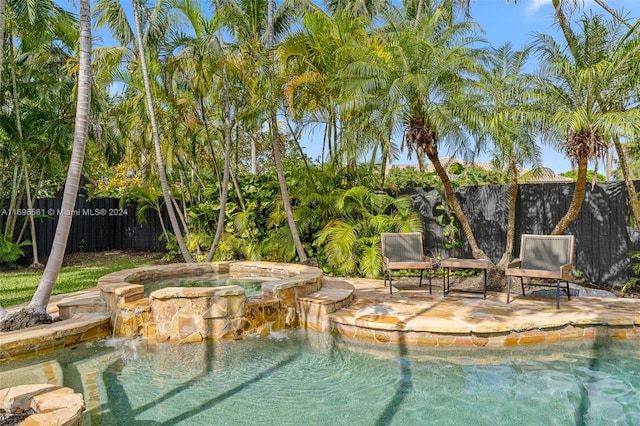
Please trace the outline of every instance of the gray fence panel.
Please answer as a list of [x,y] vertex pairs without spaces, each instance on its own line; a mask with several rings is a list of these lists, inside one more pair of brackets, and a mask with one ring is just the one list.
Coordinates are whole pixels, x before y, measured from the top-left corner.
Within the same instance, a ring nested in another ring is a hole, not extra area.
[[[120,207],[118,199],[108,198],[87,200],[79,196],[72,214],[73,218],[66,247],[66,254],[81,252],[97,252],[117,249],[122,250],[165,251],[165,243],[159,239],[163,232],[157,214],[151,210],[145,213],[146,223],[138,223],[136,216],[138,207],[134,204]],[[35,216],[38,253],[40,257],[48,256],[50,252],[58,219],[62,213],[61,208],[61,198],[53,199],[39,199],[34,202],[33,210],[41,214]],[[15,234],[17,236],[28,216],[21,214],[17,222]],[[25,253],[28,259],[32,257],[32,246],[25,246]],[[31,240],[30,228],[26,227],[23,239]],[[26,200],[19,208],[23,211],[27,211]],[[5,201],[3,209],[8,209],[9,202]],[[166,211],[162,213],[166,216]]]
[[[593,189],[589,184],[579,216],[568,228],[567,233],[576,235],[575,269],[583,273],[585,280],[610,284],[626,282],[631,275],[629,252],[640,251],[640,233],[630,225],[631,209],[624,182],[597,183]],[[137,205],[120,208],[118,199],[96,199],[89,201],[83,198],[78,198],[66,252],[101,251],[116,249],[154,251],[165,251],[165,241],[160,238],[163,232],[158,215],[150,210],[145,213],[146,223],[139,223],[136,218]],[[478,244],[495,263],[499,261],[505,248],[508,207],[508,187],[504,185],[484,185],[486,186],[457,188],[456,195],[470,222]],[[540,184],[520,185],[516,209],[516,236],[513,257],[518,257],[520,236],[524,233],[549,234],[568,208],[573,194],[574,184]],[[410,188],[403,191],[413,197],[415,206],[423,218],[426,250],[447,257],[452,256],[445,247],[446,240],[436,218],[439,213],[436,206],[445,202],[439,190],[424,188]],[[49,255],[62,199],[42,199],[35,202],[34,209],[54,214],[36,218],[39,256]],[[462,235],[463,245],[452,254],[459,257],[471,257],[470,247]],[[16,227],[17,234],[26,216],[21,216]],[[30,239],[30,230],[26,228],[24,239]],[[31,255],[31,247],[25,247],[29,259]],[[166,210],[163,214],[164,222],[168,223]],[[640,180],[634,184],[640,191]],[[0,225],[4,225],[4,217],[0,217]],[[5,199],[3,210],[9,207]],[[26,210],[24,203],[21,208]]]
[[[630,225],[631,209],[624,182],[606,182],[597,184],[592,188],[588,185],[583,204],[579,215],[565,232],[576,236],[574,268],[588,281],[611,284],[621,284],[627,281],[631,275],[630,266],[630,251],[640,251],[640,233]],[[485,185],[487,186],[457,188],[456,194],[473,230],[477,243],[494,262],[499,262],[505,247],[508,206],[508,187],[504,185]],[[568,209],[573,195],[574,184],[562,184],[551,183],[547,184],[520,184],[516,208],[516,236],[513,257],[518,257],[521,233],[550,234],[555,226]],[[423,218],[425,238],[425,249],[448,256],[452,255],[445,249],[442,228],[437,222],[434,206],[444,198],[437,190],[414,188],[404,191],[413,197],[415,205]],[[458,257],[472,257],[467,240],[462,236],[464,245],[453,254]],[[635,182],[636,189],[640,189],[640,182]]]

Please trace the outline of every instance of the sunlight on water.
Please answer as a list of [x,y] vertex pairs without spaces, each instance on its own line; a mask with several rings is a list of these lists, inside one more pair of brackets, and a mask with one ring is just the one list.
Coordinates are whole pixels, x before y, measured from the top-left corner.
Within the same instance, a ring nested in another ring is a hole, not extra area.
[[247,276],[232,276],[229,274],[207,274],[205,275],[197,275],[181,277],[173,277],[161,278],[148,282],[144,282],[145,290],[144,288],[145,296],[149,296],[150,293],[156,290],[168,287],[218,287],[236,285],[244,288],[247,296],[253,296],[261,294],[261,289],[262,283],[274,279],[273,277]]
[[[94,344],[55,352],[47,362],[59,362],[65,384],[83,393],[90,411],[85,414],[84,424],[126,425],[133,424],[232,425],[254,424],[275,425],[348,425],[485,424],[498,425],[535,424],[640,425],[640,346],[637,341],[562,344],[547,347],[529,346],[506,349],[451,349],[377,345],[359,342],[342,337],[299,330],[271,334],[268,338],[254,337],[239,341],[182,345],[147,345],[137,340],[110,339]],[[0,381],[21,380],[17,371],[35,371],[47,360],[40,358],[0,364]]]

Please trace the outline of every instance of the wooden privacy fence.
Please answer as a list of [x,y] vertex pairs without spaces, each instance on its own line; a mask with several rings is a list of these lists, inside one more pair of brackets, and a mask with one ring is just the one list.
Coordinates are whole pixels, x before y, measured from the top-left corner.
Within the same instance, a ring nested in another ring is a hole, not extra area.
[[[62,212],[61,208],[62,198],[39,199],[34,202],[33,208],[30,212],[24,203],[14,212],[18,217],[16,235],[29,215],[33,215],[36,222],[36,233],[39,256],[47,256],[51,249],[58,217],[63,214],[72,214],[73,218],[68,240],[66,254],[81,252],[97,252],[117,249],[124,250],[165,251],[165,242],[160,240],[163,231],[157,213],[150,209],[144,215],[146,224],[139,222],[136,217],[139,207],[135,204],[120,207],[119,199],[111,198],[92,199],[91,201],[79,197],[73,212]],[[8,202],[5,202],[0,211],[0,224],[4,224],[8,216]],[[32,256],[31,247],[27,246],[24,251],[28,257]],[[28,227],[24,234],[24,239],[30,239],[30,231]]]
[[[629,268],[631,251],[640,251],[640,233],[630,225],[631,210],[624,182],[597,183],[592,190],[589,185],[581,211],[576,221],[569,226],[567,233],[575,236],[574,270],[582,272],[584,280],[610,284],[626,282],[631,274]],[[67,253],[103,251],[117,249],[152,251],[165,251],[165,242],[160,239],[163,231],[157,213],[151,210],[145,212],[146,223],[137,222],[136,215],[138,207],[134,204],[120,208],[118,199],[109,198],[88,200],[78,197],[67,247]],[[484,185],[482,186],[457,188],[456,193],[469,219],[479,245],[495,263],[499,260],[504,250],[507,230],[508,194],[506,185]],[[561,183],[519,185],[516,218],[516,233],[514,253],[519,253],[520,234],[549,234],[567,210],[572,198],[574,185]],[[425,249],[447,257],[451,255],[445,247],[443,228],[438,224],[437,217],[441,212],[436,206],[445,202],[439,190],[424,188],[411,188],[402,191],[413,196],[415,206],[423,217]],[[36,214],[38,249],[40,256],[48,256],[53,240],[57,218],[61,212],[61,199],[40,199],[35,202],[32,213]],[[471,257],[470,249],[461,234],[462,246],[453,254],[458,257]],[[20,209],[17,231],[29,212],[24,204]],[[0,208],[0,226],[6,221],[8,201]],[[27,255],[31,256],[30,247],[25,247]],[[29,239],[28,228],[24,237]],[[640,189],[640,180],[635,187]],[[164,224],[169,222],[164,215]]]

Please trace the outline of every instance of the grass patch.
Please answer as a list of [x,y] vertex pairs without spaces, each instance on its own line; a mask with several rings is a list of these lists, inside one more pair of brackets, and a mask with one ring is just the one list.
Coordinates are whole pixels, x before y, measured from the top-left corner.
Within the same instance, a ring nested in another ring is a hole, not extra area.
[[[64,294],[89,288],[96,286],[99,278],[104,275],[121,270],[163,263],[160,257],[143,255],[139,256],[133,253],[119,252],[117,256],[103,256],[99,259],[86,258],[81,260],[75,260],[72,265],[62,267],[55,285],[52,295]],[[0,306],[7,308],[30,301],[40,281],[43,271],[18,271],[14,272],[2,272],[0,280]]]

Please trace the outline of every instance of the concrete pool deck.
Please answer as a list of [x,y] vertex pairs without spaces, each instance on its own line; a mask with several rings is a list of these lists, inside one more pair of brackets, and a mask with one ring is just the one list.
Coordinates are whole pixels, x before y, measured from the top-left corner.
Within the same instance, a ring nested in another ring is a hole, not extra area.
[[[300,322],[302,327],[385,343],[438,346],[507,346],[537,343],[551,343],[566,340],[605,338],[640,339],[640,299],[626,298],[574,297],[569,301],[563,296],[559,309],[555,309],[555,298],[551,296],[522,296],[513,291],[511,304],[507,304],[505,292],[489,292],[485,301],[481,294],[457,293],[443,297],[441,284],[434,280],[433,294],[429,295],[428,286],[419,287],[411,280],[394,281],[394,292],[391,296],[382,281],[356,278],[333,278],[323,277],[321,290],[300,298]],[[70,319],[19,331],[0,333],[0,362],[19,356],[35,355],[111,335],[110,313],[104,312],[99,289],[95,288],[71,294],[52,297],[48,312],[57,317],[60,308],[71,302],[77,311]],[[84,302],[85,308],[77,307]]]

